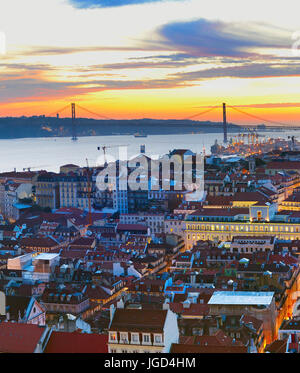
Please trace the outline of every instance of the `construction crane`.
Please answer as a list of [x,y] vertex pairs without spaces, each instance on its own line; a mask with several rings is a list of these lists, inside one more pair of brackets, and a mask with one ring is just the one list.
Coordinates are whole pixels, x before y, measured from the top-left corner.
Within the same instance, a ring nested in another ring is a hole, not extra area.
[[108,163],[107,164],[106,153],[106,149],[111,148],[123,146],[129,146],[128,144],[122,145],[118,144],[120,145],[115,145],[107,146],[97,147],[98,150],[102,150],[100,149],[102,148],[104,156],[104,167],[107,167]]
[[91,208],[91,185],[90,181],[89,166],[88,160],[86,157],[87,169],[87,179],[88,193],[88,197],[89,217],[89,225],[92,225],[92,221]]

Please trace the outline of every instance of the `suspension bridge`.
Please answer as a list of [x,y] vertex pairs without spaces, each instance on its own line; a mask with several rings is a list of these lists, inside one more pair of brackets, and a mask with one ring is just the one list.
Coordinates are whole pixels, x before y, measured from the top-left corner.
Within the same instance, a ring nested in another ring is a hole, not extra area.
[[[290,126],[291,124],[276,121],[267,119],[257,115],[249,113],[244,110],[240,109],[240,105],[229,105],[223,102],[222,105],[206,106],[206,110],[199,112],[188,117],[182,118],[182,120],[194,120],[199,117],[209,113],[217,109],[222,109],[222,113],[223,131],[224,137],[223,142],[226,144],[228,141],[228,137],[227,135],[228,129],[227,112],[228,108],[253,119],[259,120],[270,124],[281,126]],[[56,115],[58,119],[60,114],[69,109],[71,109],[72,127],[72,140],[74,141],[78,140],[76,124],[76,108],[80,109],[96,118],[108,120],[113,120],[115,119],[97,113],[86,108],[78,104],[71,103],[56,111],[46,116],[51,117]]]

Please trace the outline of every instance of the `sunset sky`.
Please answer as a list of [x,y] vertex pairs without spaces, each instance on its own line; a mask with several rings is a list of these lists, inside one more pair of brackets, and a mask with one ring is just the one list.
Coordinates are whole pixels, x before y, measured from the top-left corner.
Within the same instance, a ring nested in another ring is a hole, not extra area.
[[[55,0],[0,0],[0,31],[6,35],[6,54],[0,54],[0,116],[10,116],[52,114],[72,102],[109,118],[186,118],[219,104],[220,108],[196,118],[200,120],[221,120],[221,104],[225,102],[251,114],[275,121],[300,126],[300,0],[273,1],[263,0],[240,1],[234,0],[221,1],[217,0]],[[228,122],[258,124],[264,122],[229,109]],[[78,116],[93,117],[90,113],[78,110]],[[70,110],[66,110],[61,115],[70,117]]]

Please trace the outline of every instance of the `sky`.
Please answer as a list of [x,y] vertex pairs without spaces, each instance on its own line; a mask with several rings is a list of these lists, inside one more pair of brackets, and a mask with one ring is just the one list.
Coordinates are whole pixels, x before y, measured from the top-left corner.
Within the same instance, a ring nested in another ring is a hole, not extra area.
[[[77,116],[98,118],[103,117],[118,119],[144,118],[181,119],[193,117],[199,120],[222,121],[221,105],[225,101],[229,107],[227,113],[228,121],[240,124],[268,124],[261,119],[267,119],[279,125],[300,125],[300,0],[287,0],[283,2],[264,0],[252,0],[248,2],[235,0],[48,0],[0,0],[0,63],[0,116],[41,115],[54,115],[59,112],[61,116],[70,116],[70,105],[60,113],[61,109],[74,102],[90,111],[85,111],[77,106]],[[214,110],[194,117],[215,106]],[[2,48],[5,39],[5,52]]]

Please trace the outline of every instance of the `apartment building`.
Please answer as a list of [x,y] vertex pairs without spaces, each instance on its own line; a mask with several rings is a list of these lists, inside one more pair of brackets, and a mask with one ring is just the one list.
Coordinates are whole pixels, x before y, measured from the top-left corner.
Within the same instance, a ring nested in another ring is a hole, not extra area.
[[109,332],[108,349],[109,353],[169,353],[172,343],[177,343],[179,338],[179,333],[176,314],[171,311],[168,304],[163,305],[164,309],[154,310],[124,308],[124,302],[119,301],[116,308],[111,305],[111,322],[109,328]]
[[[60,177],[59,183],[60,207],[74,207],[82,209],[89,209],[89,191],[88,178],[85,176],[77,176],[65,175]],[[94,187],[90,186],[91,190],[90,192],[91,202],[92,205],[94,201],[93,193],[92,191]]]
[[276,336],[276,322],[277,312],[275,302],[274,292],[260,292],[238,291],[215,291],[208,302],[210,309],[210,315],[248,315],[256,318],[259,320],[263,321],[263,326],[265,338],[265,343],[268,344],[272,342]]
[[259,251],[273,251],[274,249],[275,237],[273,236],[234,236],[232,239],[230,246],[230,252],[235,253],[247,252],[251,253]]
[[188,215],[182,224],[185,240],[186,248],[190,249],[197,241],[202,240],[231,241],[234,236],[249,236],[254,237],[275,236],[279,239],[290,240],[295,240],[300,239],[300,225],[298,221],[294,223],[290,222],[289,215],[281,212],[275,214],[271,214],[269,209],[268,217],[262,212],[259,219],[255,219],[248,213],[245,208],[236,208],[234,209],[218,209],[214,212],[210,209],[199,210],[192,214]]
[[38,176],[34,185],[35,189],[36,203],[40,206],[44,208],[48,207],[52,209],[56,209],[60,207],[59,183],[59,175],[52,173],[48,173]]
[[164,231],[164,214],[160,213],[139,213],[133,214],[127,213],[129,214],[121,214],[120,217],[120,223],[123,224],[143,224],[147,225],[150,229],[150,234],[157,233],[163,233]]

